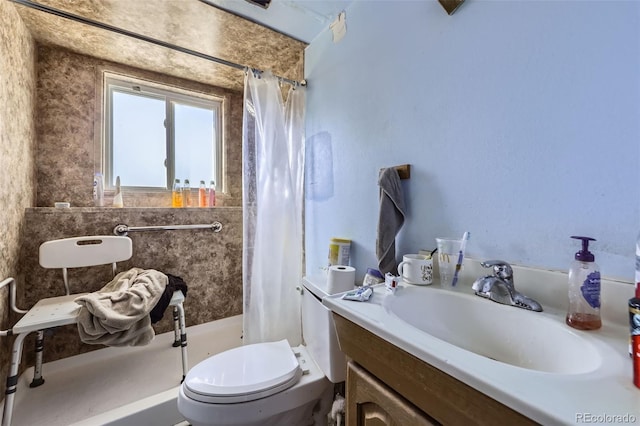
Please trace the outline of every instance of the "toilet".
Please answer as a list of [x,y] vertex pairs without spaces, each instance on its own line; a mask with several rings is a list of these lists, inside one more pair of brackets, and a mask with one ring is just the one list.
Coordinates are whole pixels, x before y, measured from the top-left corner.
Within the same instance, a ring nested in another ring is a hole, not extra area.
[[332,405],[334,384],[346,380],[346,359],[339,348],[331,311],[322,304],[321,299],[326,296],[326,275],[311,278],[303,277],[302,304],[302,328],[304,345],[291,347],[286,340],[246,345],[217,354],[201,362],[190,369],[179,391],[178,400],[178,410],[192,426],[253,426],[284,425],[293,426],[324,425]]

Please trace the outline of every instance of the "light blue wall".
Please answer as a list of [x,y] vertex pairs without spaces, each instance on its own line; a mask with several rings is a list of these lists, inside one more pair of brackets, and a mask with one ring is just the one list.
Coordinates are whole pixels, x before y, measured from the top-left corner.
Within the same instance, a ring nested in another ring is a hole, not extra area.
[[356,1],[347,8],[347,35],[340,43],[333,43],[330,32],[321,33],[305,51],[305,75],[308,81],[306,240],[307,274],[325,265],[330,237],[352,238],[352,261],[360,280],[367,267],[376,266],[375,248],[378,207],[377,175],[381,167],[411,163],[411,179],[403,182],[409,215],[397,240],[397,255],[435,246],[436,236],[461,236],[466,229],[473,234],[467,248],[470,257],[499,258],[518,264],[566,270],[579,244],[570,235],[587,235],[598,239],[592,248],[604,276],[633,280],[634,242],[640,227],[640,1],[494,1],[468,0],[450,17],[435,0],[412,1]]

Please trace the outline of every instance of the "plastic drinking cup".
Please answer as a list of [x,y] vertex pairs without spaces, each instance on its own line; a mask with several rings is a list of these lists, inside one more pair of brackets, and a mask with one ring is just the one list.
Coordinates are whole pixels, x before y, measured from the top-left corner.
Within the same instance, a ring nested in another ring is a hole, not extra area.
[[462,241],[461,239],[445,238],[436,238],[437,246],[437,254],[440,280],[441,286],[451,286],[457,263]]

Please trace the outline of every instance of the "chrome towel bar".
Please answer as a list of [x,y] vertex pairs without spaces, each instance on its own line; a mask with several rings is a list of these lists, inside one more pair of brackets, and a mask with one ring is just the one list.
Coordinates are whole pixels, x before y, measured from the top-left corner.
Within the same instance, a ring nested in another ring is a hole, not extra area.
[[131,227],[125,224],[120,224],[116,225],[113,231],[116,236],[127,236],[129,232],[146,231],[154,231],[177,230],[206,229],[211,229],[216,233],[222,231],[222,224],[217,221],[210,224],[175,225],[155,226],[149,226]]

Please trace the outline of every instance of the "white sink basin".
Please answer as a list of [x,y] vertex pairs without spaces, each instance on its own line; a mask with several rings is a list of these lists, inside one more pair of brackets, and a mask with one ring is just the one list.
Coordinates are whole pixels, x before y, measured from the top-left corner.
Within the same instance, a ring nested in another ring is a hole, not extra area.
[[568,327],[564,321],[567,305],[567,273],[515,266],[516,289],[543,304],[544,312],[533,312],[500,304],[474,295],[471,289],[473,281],[487,272],[477,260],[466,259],[456,291],[440,288],[438,284],[424,287],[401,283],[395,295],[388,292],[383,285],[373,287],[374,293],[367,303],[343,300],[341,294],[325,297],[322,303],[332,311],[420,360],[519,412],[540,424],[576,425],[578,413],[630,413],[634,419],[640,418],[640,392],[632,383],[632,363],[628,355],[628,313],[625,308],[629,298],[633,297],[633,286],[628,283],[603,278],[601,282],[603,326],[598,330],[582,332]]
[[385,298],[382,305],[387,312],[405,322],[409,325],[460,348],[497,361],[526,369],[559,374],[577,374],[589,372],[598,368],[602,362],[601,356],[593,344],[574,332],[562,323],[546,317],[542,314],[496,303],[476,296],[437,289],[426,289],[415,287],[406,287],[399,290],[394,297]]

